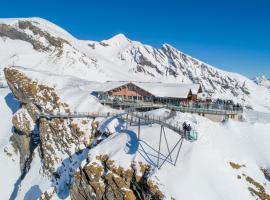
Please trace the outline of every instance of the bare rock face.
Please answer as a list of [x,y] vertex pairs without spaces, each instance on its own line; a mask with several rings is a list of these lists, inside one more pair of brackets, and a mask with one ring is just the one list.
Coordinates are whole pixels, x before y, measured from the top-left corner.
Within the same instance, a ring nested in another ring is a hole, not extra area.
[[232,98],[237,97],[243,96],[248,96],[250,92],[248,88],[245,87],[244,82],[232,76],[212,67],[181,52],[169,45],[165,44],[159,49],[146,45],[139,44],[139,45],[135,43],[119,53],[118,58],[125,62],[131,66],[130,71],[139,74],[143,74],[148,76],[152,78],[167,78],[175,80],[176,82],[193,83],[200,84],[202,87],[204,92],[208,93],[210,95],[223,94],[225,93]]
[[60,102],[60,99],[53,88],[40,84],[32,80],[22,73],[16,69],[12,68],[5,68],[4,71],[7,82],[14,95],[19,101],[27,106],[29,112],[35,119],[35,112],[42,111],[46,113],[57,112],[70,112],[67,104]]
[[54,190],[51,190],[44,192],[40,197],[38,200],[53,200],[54,199],[53,196],[55,195],[55,191]]
[[11,136],[10,140],[14,148],[16,153],[20,153],[20,169],[22,174],[26,172],[28,170],[31,159],[33,146],[31,139],[31,137],[27,135],[21,135],[17,133],[15,133]]
[[[8,84],[14,95],[22,104],[21,108],[16,112],[12,120],[14,126],[19,133],[24,137],[28,136],[31,144],[31,138],[33,135],[36,128],[40,138],[40,153],[42,157],[44,173],[50,176],[55,172],[56,168],[55,166],[61,162],[64,155],[69,156],[75,153],[76,146],[79,145],[79,134],[70,127],[70,120],[66,119],[38,119],[38,113],[69,112],[69,109],[67,104],[61,102],[60,99],[53,88],[36,83],[38,82],[33,81],[25,75],[16,69],[12,68],[6,68],[4,71]],[[24,157],[32,154],[31,152],[27,152],[23,149],[21,156]]]
[[30,135],[31,133],[34,129],[34,123],[33,119],[28,112],[26,108],[20,108],[15,114],[12,119],[12,122],[15,128],[21,132],[27,134],[25,135]]
[[110,160],[107,155],[101,155],[96,157],[96,160],[90,162],[76,173],[74,182],[71,187],[70,191],[71,199],[74,200],[94,199],[101,200],[117,200],[154,199],[163,199],[164,196],[155,183],[148,179],[150,170],[151,170],[150,166],[140,163],[132,163],[129,169],[125,169],[120,166],[116,166],[113,160]]
[[[53,51],[55,47],[59,50],[59,54],[61,54],[62,50],[64,44],[68,44],[69,43],[65,40],[61,38],[52,36],[47,32],[43,30],[42,30],[37,26],[33,23],[38,23],[36,22],[32,22],[25,20],[19,20],[18,22],[18,26],[14,27],[10,25],[4,24],[0,24],[0,37],[7,37],[11,39],[22,40],[31,43],[34,49],[40,51]],[[42,42],[34,37],[32,37],[23,31],[23,30],[27,30],[26,29],[31,31],[36,36],[44,38],[47,42],[47,44],[42,43]]]
[[40,128],[40,138],[41,154],[43,159],[44,169],[45,174],[49,175],[49,176],[53,174],[56,170],[56,166],[58,166],[62,161],[63,156],[59,157],[58,155],[66,155],[66,157],[72,156],[76,152],[76,148],[79,144],[79,137],[76,132],[72,131],[70,127],[71,120],[65,119],[55,119],[49,120],[45,119],[41,119],[39,124]]

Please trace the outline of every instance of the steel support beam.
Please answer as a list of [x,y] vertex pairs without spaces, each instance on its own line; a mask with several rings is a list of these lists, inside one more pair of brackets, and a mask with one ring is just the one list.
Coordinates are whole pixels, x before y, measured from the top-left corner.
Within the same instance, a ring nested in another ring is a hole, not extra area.
[[[169,154],[170,152],[170,151],[167,139],[164,127],[163,128],[163,132],[166,144],[168,152]],[[170,154],[170,159],[172,163],[173,161],[171,155]]]
[[158,155],[157,166],[159,166],[160,153],[161,147],[162,134],[162,130],[163,126],[161,126],[160,134],[159,143]]
[[163,161],[160,166],[158,164],[158,169],[160,169],[167,160],[168,158],[172,153],[178,145],[180,142],[181,140],[182,142],[183,138],[182,136],[178,141],[170,152],[167,156]]

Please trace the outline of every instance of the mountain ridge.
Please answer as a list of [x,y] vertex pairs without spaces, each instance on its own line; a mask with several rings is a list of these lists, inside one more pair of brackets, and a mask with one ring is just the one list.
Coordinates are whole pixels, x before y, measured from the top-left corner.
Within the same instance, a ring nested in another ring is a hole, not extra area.
[[[14,19],[0,19],[0,49],[3,53],[0,57],[0,68],[15,65],[38,70],[45,70],[57,74],[69,75],[92,81],[104,82],[109,80],[114,81],[119,80],[142,81],[153,81],[185,83],[197,83],[201,84],[205,92],[212,98],[216,98],[231,99],[237,102],[260,110],[269,109],[270,97],[263,95],[265,92],[265,88],[261,87],[248,78],[239,74],[222,70],[192,57],[180,51],[169,44],[165,43],[159,48],[155,48],[149,45],[142,44],[141,42],[131,40],[121,33],[114,36],[112,38],[100,41],[82,40],[77,39],[66,31],[54,24],[40,18],[16,18]],[[262,99],[257,97],[262,95],[266,97]]]

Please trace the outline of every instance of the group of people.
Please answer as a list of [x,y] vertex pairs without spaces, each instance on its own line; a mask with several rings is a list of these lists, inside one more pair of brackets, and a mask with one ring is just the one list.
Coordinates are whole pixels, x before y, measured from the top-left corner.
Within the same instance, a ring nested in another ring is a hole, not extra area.
[[180,102],[180,106],[185,107],[199,108],[212,109],[232,110],[239,111],[243,110],[243,108],[239,103],[235,104],[232,100],[227,100],[217,99],[213,101],[211,100],[203,101],[199,100],[191,101],[186,101]]
[[188,125],[185,121],[183,124],[183,129],[186,133],[187,132],[191,131],[191,127],[189,123]]

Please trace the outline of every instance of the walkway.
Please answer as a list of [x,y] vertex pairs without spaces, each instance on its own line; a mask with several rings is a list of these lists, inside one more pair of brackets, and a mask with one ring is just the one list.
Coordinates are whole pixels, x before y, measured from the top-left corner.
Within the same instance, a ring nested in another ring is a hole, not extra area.
[[242,114],[243,110],[242,109],[238,109],[222,108],[218,108],[219,105],[215,104],[209,104],[209,107],[205,106],[197,107],[194,105],[180,106],[161,104],[149,102],[136,102],[116,101],[118,102],[111,100],[100,100],[100,103],[107,104],[113,106],[117,106],[133,108],[133,109],[140,108],[149,108],[153,109],[162,108],[166,108],[175,110],[183,112],[195,113],[214,114],[221,115]]
[[[181,148],[184,140],[192,142],[197,140],[197,132],[193,130],[188,132],[182,129],[182,125],[177,121],[170,120],[169,122],[167,121],[169,117],[173,117],[175,115],[175,111],[171,111],[170,115],[165,117],[159,117],[145,113],[135,112],[135,105],[123,112],[105,113],[103,112],[86,112],[52,113],[40,113],[37,117],[38,119],[43,118],[51,119],[58,118],[95,118],[99,117],[106,118],[106,122],[116,118],[126,121],[127,127],[129,123],[131,126],[132,124],[138,127],[138,144],[140,144],[141,138],[140,140],[141,125],[146,124],[160,124],[159,145],[157,159],[156,168],[160,169],[166,161],[170,161],[175,167],[176,165],[179,154]],[[167,139],[165,127],[171,130],[180,136],[177,142],[173,146],[171,150],[170,148]],[[164,138],[165,140],[168,153],[167,155],[161,154],[161,148]],[[24,103],[31,103],[41,106],[33,101],[21,101]],[[177,151],[174,161],[172,158],[173,152]],[[134,149],[131,148],[127,153],[134,153]],[[105,122],[100,125],[99,129],[103,127]],[[97,142],[93,142],[94,145]],[[141,108],[140,106],[136,108]],[[126,126],[126,131],[128,130]],[[101,132],[104,134],[104,131]]]
[[[180,125],[178,121],[173,121],[167,122],[168,117],[164,117],[164,118],[153,115],[145,114],[146,113],[134,112],[135,108],[154,107],[161,107],[161,105],[150,103],[143,102],[141,103],[131,104],[133,103],[125,104],[127,103],[122,101],[125,105],[129,105],[133,107],[131,107],[125,111],[123,112],[108,113],[102,112],[80,112],[58,113],[41,113],[36,117],[39,118],[45,118],[49,119],[58,118],[95,118],[100,117],[104,118],[109,117],[115,117],[120,118],[130,123],[140,123],[137,125],[141,125],[144,122],[150,124],[158,124],[162,126],[172,130],[186,139],[186,140],[193,141],[197,140],[197,132],[193,131],[187,133],[182,129],[182,125],[181,123]],[[33,103],[39,105],[39,104],[29,100],[18,100],[24,103]],[[173,109],[175,109],[176,110],[177,109],[173,107]]]
[[95,118],[100,117],[104,118],[111,117],[121,118],[129,123],[135,123],[138,125],[142,125],[143,123],[152,124],[158,124],[174,131],[188,140],[191,141],[197,140],[197,134],[195,131],[189,132],[191,133],[186,134],[182,128],[182,124],[181,124],[177,121],[173,121],[167,122],[168,117],[158,117],[156,116],[138,112],[126,111],[128,112],[116,113],[92,112],[84,112],[62,113],[54,113],[50,114],[46,113],[38,115],[38,118],[45,118],[49,119],[58,118]]

